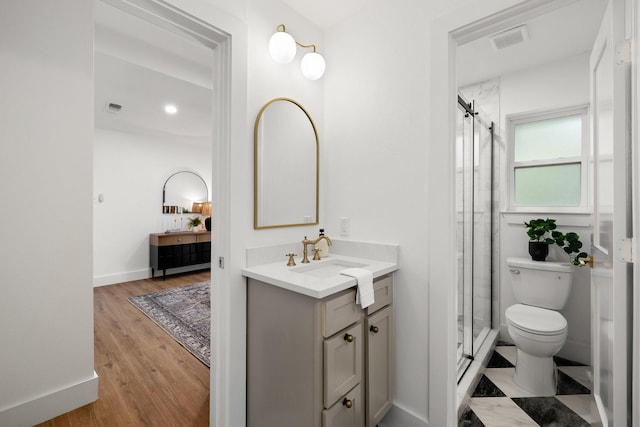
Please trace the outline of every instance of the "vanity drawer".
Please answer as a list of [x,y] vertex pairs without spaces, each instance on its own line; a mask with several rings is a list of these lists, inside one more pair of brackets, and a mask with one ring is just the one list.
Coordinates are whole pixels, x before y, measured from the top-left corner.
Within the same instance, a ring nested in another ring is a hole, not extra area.
[[330,408],[323,411],[322,416],[322,427],[360,427],[364,425],[364,412],[365,402],[361,387],[362,386],[358,385],[346,394],[343,399],[337,402]]
[[348,329],[324,341],[323,345],[324,349],[324,404],[325,408],[329,408],[355,386],[360,383],[362,377],[363,363],[362,353],[364,345],[363,324],[360,322]]
[[358,321],[362,317],[360,306],[355,304],[356,293],[355,289],[352,289],[330,297],[321,303],[321,311],[322,333],[325,338],[329,337],[335,333]]
[[374,290],[374,296],[375,302],[370,306],[366,310],[366,314],[369,315],[386,306],[392,303],[393,299],[393,281],[391,275],[387,275],[374,280],[373,284]]
[[157,245],[160,246],[180,245],[185,244],[196,243],[197,237],[194,233],[193,235],[187,234],[179,234],[177,235],[169,235],[159,236],[158,239]]

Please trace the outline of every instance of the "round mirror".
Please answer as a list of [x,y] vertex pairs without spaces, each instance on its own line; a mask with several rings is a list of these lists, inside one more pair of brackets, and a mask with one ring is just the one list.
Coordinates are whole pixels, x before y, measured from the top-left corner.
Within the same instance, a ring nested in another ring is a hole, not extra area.
[[254,229],[318,224],[318,211],[319,145],[316,127],[307,111],[297,102],[288,98],[275,98],[263,106],[257,117],[254,130]]
[[193,172],[187,171],[180,171],[171,175],[166,181],[163,187],[163,213],[172,213],[191,212],[195,202],[208,202],[208,188],[205,182],[201,176]]

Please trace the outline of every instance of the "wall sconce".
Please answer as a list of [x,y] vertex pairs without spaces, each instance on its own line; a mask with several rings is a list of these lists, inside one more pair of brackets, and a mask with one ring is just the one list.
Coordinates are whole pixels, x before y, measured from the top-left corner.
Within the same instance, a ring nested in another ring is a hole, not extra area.
[[276,31],[271,37],[269,41],[269,50],[272,58],[277,62],[281,64],[286,64],[291,62],[295,57],[297,48],[296,45],[305,48],[310,48],[314,51],[305,54],[301,62],[301,71],[305,78],[312,80],[316,80],[322,77],[326,68],[326,64],[322,55],[316,52],[316,46],[312,44],[308,45],[304,45],[298,42],[287,32],[284,25],[281,24],[277,26]]

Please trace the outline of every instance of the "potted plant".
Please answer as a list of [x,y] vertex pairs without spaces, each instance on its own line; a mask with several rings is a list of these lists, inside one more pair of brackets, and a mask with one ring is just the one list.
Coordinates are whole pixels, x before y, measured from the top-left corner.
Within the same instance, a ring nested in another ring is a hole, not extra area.
[[189,218],[187,225],[193,231],[197,231],[198,226],[202,223],[202,221],[201,217],[197,216],[193,216],[195,217]]
[[547,218],[546,220],[538,218],[540,219],[533,219],[523,224],[528,228],[527,233],[530,239],[529,244],[529,253],[534,261],[545,261],[546,258],[549,252],[549,244],[555,243],[555,240],[550,237],[550,233],[557,228],[555,220]]
[[[569,256],[573,265],[581,265],[580,258],[588,258],[588,253],[580,251],[583,245],[579,238],[578,233],[571,232],[564,234],[558,231],[552,232],[552,237],[555,243],[563,249]],[[578,254],[574,257],[572,257],[573,252]]]
[[[570,262],[574,265],[581,265],[580,258],[586,258],[589,254],[580,251],[583,245],[577,233],[571,232],[565,234],[557,230],[556,221],[553,219],[545,219],[537,218],[523,224],[528,228],[527,233],[530,239],[529,244],[529,253],[534,261],[545,261],[549,251],[549,244],[555,244],[562,248],[565,253],[570,256]],[[577,253],[576,257],[572,257],[573,253]]]

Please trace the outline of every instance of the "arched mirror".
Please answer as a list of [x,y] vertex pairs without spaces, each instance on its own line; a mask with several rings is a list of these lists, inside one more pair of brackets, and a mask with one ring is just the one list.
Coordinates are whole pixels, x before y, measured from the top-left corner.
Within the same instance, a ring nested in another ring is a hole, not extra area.
[[288,98],[275,98],[263,106],[256,119],[254,131],[254,229],[318,224],[319,166],[319,143],[316,127],[310,115],[298,102]]
[[163,213],[174,213],[191,212],[195,203],[203,203],[208,201],[208,188],[203,178],[196,173],[189,171],[180,171],[171,175],[165,182],[163,188]]

